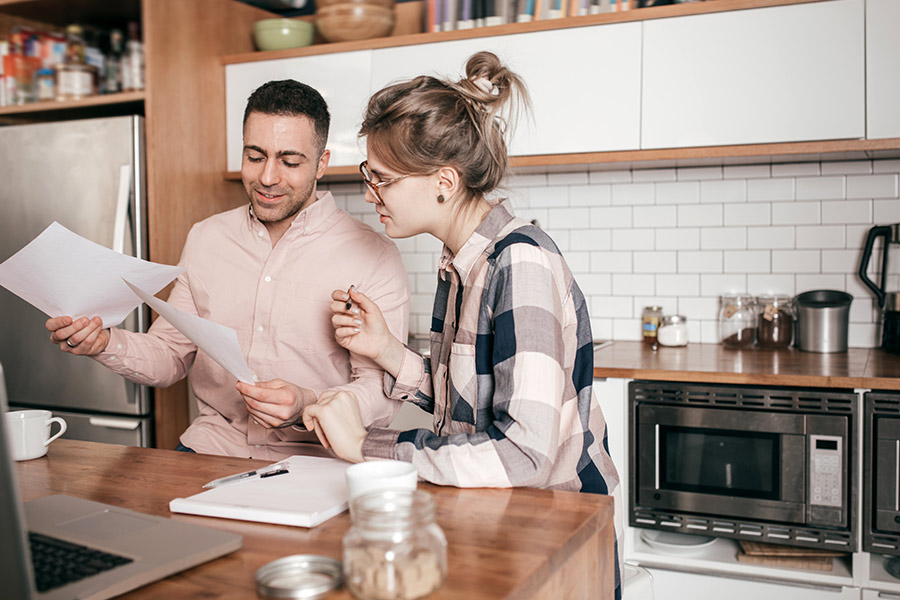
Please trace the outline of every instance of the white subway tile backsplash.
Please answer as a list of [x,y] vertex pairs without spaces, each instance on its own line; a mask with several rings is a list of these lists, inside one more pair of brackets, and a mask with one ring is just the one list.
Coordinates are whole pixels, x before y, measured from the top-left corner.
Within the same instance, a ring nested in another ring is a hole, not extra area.
[[[507,189],[495,197],[509,197],[518,217],[537,220],[564,254],[588,305],[595,339],[640,340],[641,332],[640,310],[647,304],[662,304],[667,315],[677,313],[687,316],[690,342],[717,343],[718,295],[729,292],[791,295],[811,289],[844,289],[856,297],[851,310],[851,346],[879,346],[878,315],[871,293],[856,276],[861,247],[872,224],[900,223],[900,159],[626,170],[578,170],[510,176]],[[437,265],[443,243],[426,233],[412,238],[395,240],[407,266],[412,296],[410,327],[413,334],[429,331]],[[383,232],[372,206],[364,201],[362,183],[322,185],[334,193],[339,206]]]
[[748,204],[726,204],[724,207],[724,225],[741,225],[745,226],[750,225],[771,225],[771,205],[767,203],[750,203]]
[[704,226],[721,226],[723,222],[723,205],[679,205],[677,215],[677,224],[679,227]]
[[645,274],[617,274],[612,274],[612,286],[613,294],[617,296],[633,296],[642,295],[649,296],[655,294],[655,280],[653,275]]
[[634,252],[633,257],[633,271],[636,273],[675,273],[677,270],[677,254],[672,250],[667,252]]
[[831,176],[829,177],[822,176],[818,177],[805,177],[796,179],[796,197],[798,201],[809,200],[840,199],[845,197],[845,178],[841,176]]
[[838,201],[823,201],[821,204],[821,223],[826,224],[872,223],[873,204],[871,200],[840,200]]
[[788,295],[792,296],[796,294],[795,276],[791,274],[786,275],[780,274],[749,274],[747,280],[747,291],[755,296],[764,295]]
[[651,227],[658,228],[675,227],[677,219],[677,211],[675,206],[634,206],[633,211],[634,226],[643,227]]
[[711,181],[702,181],[700,184],[700,199],[701,203],[739,203],[746,202],[747,198],[747,187],[745,179],[737,180]]
[[590,208],[589,217],[589,221],[592,228],[629,228],[633,226],[633,208],[626,206],[603,206],[605,207]]
[[657,250],[698,250],[700,247],[700,228],[695,228],[681,227],[677,228],[657,229],[655,233],[655,244]]
[[681,273],[677,274],[662,274],[656,275],[655,285],[657,293],[667,296],[672,296],[680,298],[691,296],[699,296],[700,290],[700,280],[698,274],[688,274]]
[[762,249],[766,248],[775,249],[791,249],[795,247],[795,227],[781,226],[783,227],[747,227],[747,247],[750,249]]
[[831,225],[829,226],[798,226],[796,229],[796,248],[801,249],[812,248],[825,249],[846,248],[846,232],[845,227],[837,225]]
[[772,204],[772,225],[783,225],[820,224],[820,211],[821,207],[819,202],[803,202],[798,201],[787,204],[783,203]]
[[847,198],[898,198],[898,176],[895,174],[879,174],[875,175],[855,176],[847,176]]
[[777,202],[790,201],[794,200],[795,194],[795,180],[791,178],[781,178],[779,179],[755,179],[747,181],[747,198],[749,202]]
[[701,229],[701,249],[705,250],[726,249],[747,249],[747,229],[742,227],[705,227]]
[[612,243],[614,248],[626,250],[654,250],[654,229],[615,229],[611,231],[612,237]]
[[770,251],[766,250],[754,250],[750,251],[724,251],[724,272],[737,272],[742,271],[748,273],[771,273],[771,262]]
[[772,273],[820,273],[820,261],[821,257],[820,252],[811,250],[772,250]]
[[678,251],[678,272],[683,273],[723,273],[723,255],[721,251]]
[[611,187],[613,205],[643,205],[654,204],[654,183],[632,183],[627,185],[623,184],[613,184]]
[[656,205],[675,204],[690,204],[699,203],[700,197],[700,183],[696,181],[682,181],[671,183],[657,183],[655,187],[656,201]]

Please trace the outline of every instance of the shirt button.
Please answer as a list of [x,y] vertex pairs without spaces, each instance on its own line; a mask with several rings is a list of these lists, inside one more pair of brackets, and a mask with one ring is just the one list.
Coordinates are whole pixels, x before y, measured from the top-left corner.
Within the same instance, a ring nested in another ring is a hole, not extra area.
[[271,277],[269,276],[265,276],[264,280],[265,282],[269,282],[271,281]]
[[121,351],[122,349],[122,344],[120,343],[118,343],[116,347],[117,350]]
[[260,332],[264,331],[264,327],[261,325],[259,326],[258,326],[257,330]]
[[264,237],[264,232],[262,231],[258,231],[257,235],[261,238]]
[[261,445],[255,445],[256,450],[257,449],[261,449]]

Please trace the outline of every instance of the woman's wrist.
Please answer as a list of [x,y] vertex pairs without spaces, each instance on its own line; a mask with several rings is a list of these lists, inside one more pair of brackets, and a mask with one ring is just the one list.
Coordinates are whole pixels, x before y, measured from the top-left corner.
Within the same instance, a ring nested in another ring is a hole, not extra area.
[[390,334],[388,341],[383,347],[378,356],[374,359],[383,369],[394,377],[398,376],[405,348],[401,342],[394,336]]

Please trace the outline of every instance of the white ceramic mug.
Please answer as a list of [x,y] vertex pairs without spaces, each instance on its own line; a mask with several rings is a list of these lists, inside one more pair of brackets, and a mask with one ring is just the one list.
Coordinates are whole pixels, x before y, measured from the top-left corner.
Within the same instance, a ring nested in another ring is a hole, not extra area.
[[[52,416],[52,412],[45,410],[21,410],[7,412],[5,416],[5,423],[10,451],[14,461],[28,460],[44,456],[47,452],[49,444],[65,433],[67,429],[67,423],[61,418]],[[59,424],[60,429],[56,434],[51,436],[51,425],[55,422]]]
[[347,468],[346,473],[347,485],[350,501],[365,493],[386,490],[415,490],[417,485],[417,470],[411,463],[393,460],[375,460],[354,464]]

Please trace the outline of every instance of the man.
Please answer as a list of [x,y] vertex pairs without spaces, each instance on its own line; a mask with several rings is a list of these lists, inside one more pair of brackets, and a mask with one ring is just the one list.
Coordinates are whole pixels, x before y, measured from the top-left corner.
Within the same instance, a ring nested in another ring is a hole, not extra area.
[[400,406],[383,395],[383,372],[374,362],[353,356],[335,343],[329,306],[333,289],[354,286],[387,307],[389,327],[403,340],[408,328],[408,280],[397,248],[391,241],[337,208],[331,193],[316,193],[317,180],[324,174],[331,154],[325,148],[330,118],[324,99],[316,90],[292,80],[267,82],[251,94],[244,112],[242,178],[250,205],[215,215],[192,226],[179,263],[186,270],[177,279],[167,302],[182,310],[233,328],[251,369],[262,383],[252,386],[241,384],[166,321],[158,318],[146,334],[103,328],[100,319],[60,317],[46,321],[51,341],[68,353],[89,356],[127,378],[146,385],[169,386],[189,373],[200,414],[180,437],[179,450],[274,460],[311,449],[316,436],[302,428],[302,410],[326,390],[352,392],[367,424],[385,426]]

